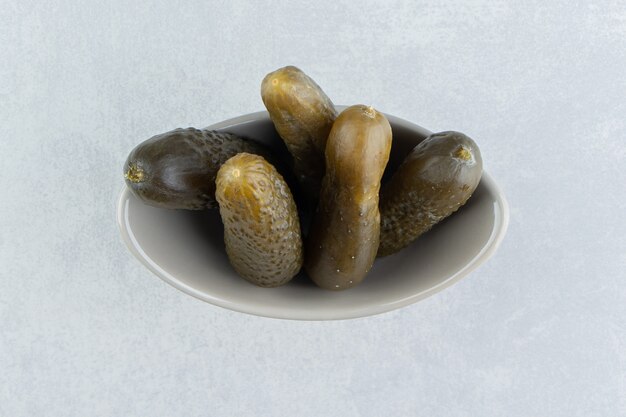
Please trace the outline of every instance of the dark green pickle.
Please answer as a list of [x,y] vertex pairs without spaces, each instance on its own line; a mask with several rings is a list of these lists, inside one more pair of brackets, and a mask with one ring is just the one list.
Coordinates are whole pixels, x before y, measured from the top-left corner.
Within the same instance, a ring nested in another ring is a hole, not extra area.
[[471,138],[459,132],[448,131],[432,134],[413,149],[381,191],[381,220],[380,243],[377,256],[381,257],[392,254],[405,247],[436,224],[456,211],[465,204],[479,184],[482,174],[482,160],[479,148]]
[[180,128],[153,137],[143,142],[130,152],[124,167],[124,175],[127,185],[133,194],[147,204],[159,208],[198,210],[217,207],[215,196],[215,179],[220,166],[233,156],[241,152],[263,155],[269,158],[269,152],[264,146],[232,134],[203,129],[187,128]]

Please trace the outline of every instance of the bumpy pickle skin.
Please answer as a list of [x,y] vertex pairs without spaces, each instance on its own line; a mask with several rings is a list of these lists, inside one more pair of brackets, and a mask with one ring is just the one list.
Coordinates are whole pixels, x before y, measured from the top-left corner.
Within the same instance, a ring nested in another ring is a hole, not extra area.
[[378,257],[390,255],[404,248],[436,224],[456,211],[467,202],[478,185],[482,175],[482,158],[479,148],[471,138],[459,132],[450,131],[433,134],[429,136],[412,150],[382,190],[380,203],[381,217],[380,245],[378,251]]
[[276,129],[286,145],[293,158],[293,169],[304,192],[311,201],[315,201],[319,193],[322,178],[324,174],[324,155],[327,138],[337,116],[337,112],[332,102],[317,84],[301,70],[293,66],[287,66],[270,73],[262,80],[261,91],[262,99]]
[[216,174],[221,165],[231,157],[240,152],[245,152],[269,156],[269,151],[261,145],[229,133],[190,128],[175,130],[155,136],[143,142],[131,151],[125,163],[124,172],[126,183],[132,193],[146,204],[160,208],[198,210],[218,207],[214,196]]
[[246,153],[241,153],[227,160],[218,171],[216,182],[216,198],[219,204],[220,213],[224,226],[224,241],[229,260],[238,274],[249,282],[262,287],[275,287],[283,285],[293,278],[300,270],[303,262],[303,247],[298,213],[294,200],[287,184],[273,166],[260,156]]
[[389,158],[392,136],[391,128],[385,116],[371,107],[356,104],[346,109],[337,118],[329,136],[325,152],[326,172],[322,183],[318,207],[306,243],[305,269],[310,278],[320,287],[330,290],[342,290],[356,286],[362,281],[372,266],[378,249],[380,225],[379,202],[380,181]]

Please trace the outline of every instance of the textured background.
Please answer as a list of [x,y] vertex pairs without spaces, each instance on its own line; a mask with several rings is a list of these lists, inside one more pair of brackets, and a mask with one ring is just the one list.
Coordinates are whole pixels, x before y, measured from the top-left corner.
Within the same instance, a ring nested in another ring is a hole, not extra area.
[[[626,408],[626,10],[625,2],[519,1],[317,1],[307,5],[289,1],[145,1],[37,2],[4,0],[0,12],[0,416],[410,416],[625,416]],[[121,167],[129,150],[146,137],[181,126],[201,126],[262,108],[258,84],[265,73],[288,64],[298,65],[311,75],[337,103],[366,103],[434,130],[460,129],[479,141],[488,170],[505,190],[512,209],[509,233],[496,256],[459,284],[409,308],[370,318],[337,322],[294,322],[258,318],[223,310],[187,296],[157,279],[130,256],[120,240],[115,222],[115,200],[122,186]]]

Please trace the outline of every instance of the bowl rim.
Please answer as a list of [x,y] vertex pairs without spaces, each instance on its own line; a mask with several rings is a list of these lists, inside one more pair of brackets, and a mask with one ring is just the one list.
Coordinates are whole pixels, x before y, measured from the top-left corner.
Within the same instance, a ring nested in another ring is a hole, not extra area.
[[[128,200],[131,192],[125,184],[119,195],[116,206],[117,212],[117,224],[123,241],[128,249],[145,267],[162,280],[181,291],[198,299],[220,307],[242,313],[269,318],[310,321],[339,320],[359,318],[380,314],[404,307],[422,300],[454,284],[468,275],[493,256],[503,240],[509,226],[509,205],[501,189],[489,174],[484,169],[480,183],[485,185],[495,197],[499,210],[495,210],[496,216],[490,237],[478,253],[461,269],[443,281],[423,291],[383,304],[373,304],[369,306],[356,308],[325,315],[313,312],[286,310],[281,310],[282,314],[269,306],[259,304],[249,305],[217,297],[194,288],[172,275],[161,267],[146,254],[132,234],[127,213]],[[269,118],[267,111],[259,111],[232,118],[207,127],[215,130]],[[392,123],[428,136],[431,132],[420,126],[397,117],[385,114]]]

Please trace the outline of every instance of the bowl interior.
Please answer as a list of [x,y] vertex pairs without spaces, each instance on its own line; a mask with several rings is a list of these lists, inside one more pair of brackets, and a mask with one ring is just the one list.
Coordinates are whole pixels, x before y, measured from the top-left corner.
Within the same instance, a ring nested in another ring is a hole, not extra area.
[[[341,292],[330,292],[318,288],[302,273],[284,287],[269,289],[259,288],[238,277],[228,262],[223,245],[223,229],[218,210],[209,210],[200,212],[159,209],[142,204],[126,188],[121,193],[118,209],[118,220],[123,238],[132,253],[157,275],[167,282],[189,294],[206,301],[229,309],[262,316],[293,319],[316,320],[353,318],[388,311],[417,301],[455,282],[487,259],[494,251],[504,234],[508,217],[506,203],[492,179],[485,173],[474,194],[465,206],[398,254],[377,260],[364,282],[357,287]],[[238,134],[264,143],[284,158],[288,155],[266,112],[258,112],[217,124],[210,127]],[[392,171],[410,150],[430,132],[423,128],[392,116],[388,116],[393,130],[393,146],[388,171]]]

